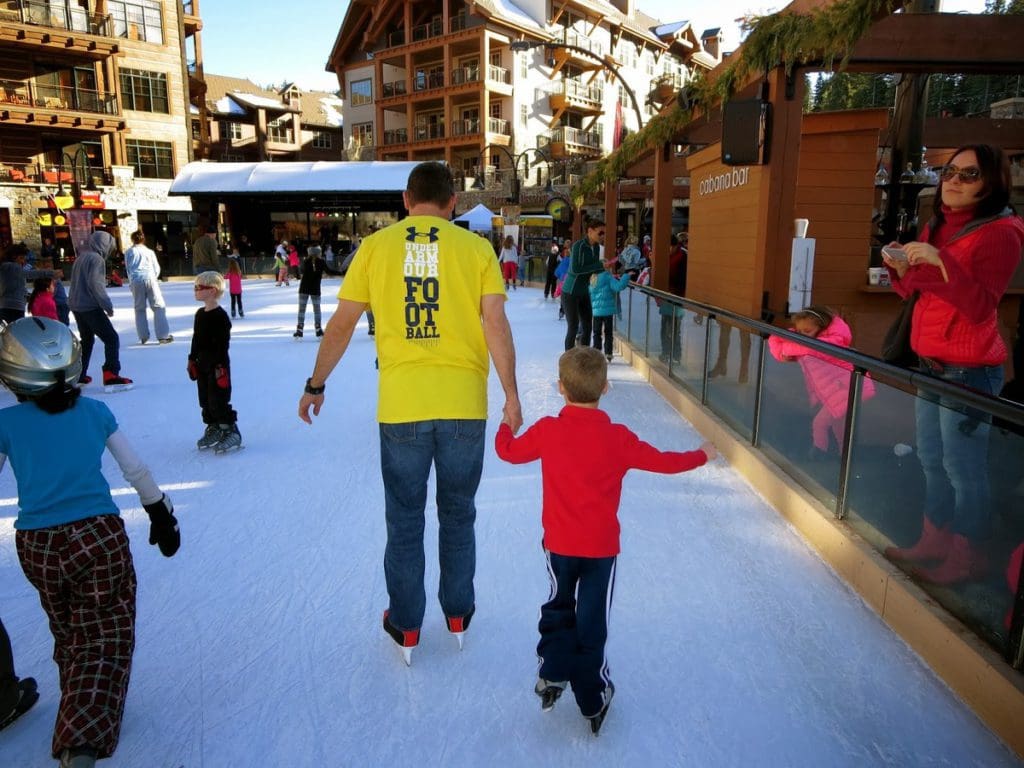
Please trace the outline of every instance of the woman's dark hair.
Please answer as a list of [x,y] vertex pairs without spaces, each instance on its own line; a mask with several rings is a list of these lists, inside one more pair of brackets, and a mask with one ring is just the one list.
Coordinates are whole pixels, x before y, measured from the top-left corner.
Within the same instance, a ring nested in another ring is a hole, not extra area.
[[47,292],[53,282],[53,278],[47,277],[41,277],[35,279],[33,283],[33,290],[28,299],[27,305],[30,310],[34,302],[39,295]]
[[58,383],[38,395],[29,396],[22,394],[16,394],[19,402],[31,401],[38,407],[48,414],[58,414],[73,407],[81,393],[80,388],[66,384],[62,378]]
[[[966,151],[973,151],[976,156],[983,183],[982,196],[977,205],[973,219],[984,218],[999,214],[1009,205],[1011,188],[1011,175],[1009,163],[1005,154],[1000,148],[985,144],[971,144],[958,147],[947,162],[952,163],[959,154]],[[945,220],[942,211],[942,192],[944,181],[940,180],[934,199],[934,214],[940,224]]]

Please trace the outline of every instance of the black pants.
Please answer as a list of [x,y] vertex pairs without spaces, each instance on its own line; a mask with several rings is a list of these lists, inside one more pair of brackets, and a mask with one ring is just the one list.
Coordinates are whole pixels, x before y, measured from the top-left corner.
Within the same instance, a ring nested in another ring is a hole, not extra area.
[[551,599],[542,606],[539,627],[541,637],[536,650],[540,661],[539,677],[554,682],[570,682],[579,708],[584,717],[597,714],[603,705],[602,694],[610,679],[605,654],[609,612],[612,600],[616,557],[592,558],[559,555],[545,550],[551,582]]
[[11,712],[19,700],[20,696],[18,685],[18,679],[15,674],[12,651],[8,635],[1,620],[0,623],[0,718]]
[[231,314],[233,318],[236,314],[236,310],[239,315],[244,316],[244,312],[242,304],[242,294],[230,293],[231,307]]
[[593,347],[596,349],[603,349],[605,356],[611,355],[613,350],[613,315],[607,316],[593,317]]
[[217,383],[216,368],[205,370],[200,368],[198,372],[197,384],[198,398],[204,424],[211,425],[218,425],[223,424],[232,425],[236,423],[237,414],[230,405],[231,393],[230,368],[225,371],[227,386],[222,386]]
[[2,320],[9,324],[17,320],[25,317],[25,309],[20,310],[4,308],[5,309],[0,309],[0,320]]
[[557,284],[557,279],[553,270],[549,270],[546,275],[546,279],[544,293],[545,298],[554,297]]
[[567,351],[575,346],[579,336],[585,344],[591,338],[592,330],[592,311],[589,294],[578,296],[569,295],[563,292],[562,299],[567,325],[565,340],[565,350]]
[[105,357],[102,369],[116,375],[120,373],[119,350],[119,337],[109,318],[103,310],[98,308],[84,311],[73,310],[73,314],[77,323],[82,346],[82,376],[87,373],[93,347],[97,336],[101,339],[104,345]]

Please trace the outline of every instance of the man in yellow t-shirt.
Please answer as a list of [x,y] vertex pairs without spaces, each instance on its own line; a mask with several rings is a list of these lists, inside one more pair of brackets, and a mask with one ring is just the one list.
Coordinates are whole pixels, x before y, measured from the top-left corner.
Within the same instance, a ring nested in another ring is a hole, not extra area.
[[517,432],[523,422],[515,377],[515,351],[510,327],[504,310],[505,292],[494,254],[486,240],[449,222],[456,202],[453,176],[444,163],[424,162],[412,169],[403,198],[410,216],[364,239],[339,291],[339,307],[327,326],[313,371],[299,404],[299,417],[309,424],[323,405],[325,382],[344,354],[363,311],[372,309],[380,371],[378,413],[387,534],[384,566],[390,605],[384,613],[383,627],[400,646],[407,664],[418,641],[425,610],[423,531],[428,479],[432,465],[436,472],[440,574],[439,598],[448,628],[461,641],[475,608],[475,495],[482,471],[487,410],[488,352],[505,393],[502,417]]

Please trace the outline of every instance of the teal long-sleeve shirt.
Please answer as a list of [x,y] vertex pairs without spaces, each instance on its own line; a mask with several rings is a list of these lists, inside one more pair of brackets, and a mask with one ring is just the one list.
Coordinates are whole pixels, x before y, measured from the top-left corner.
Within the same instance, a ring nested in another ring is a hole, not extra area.
[[589,276],[603,270],[603,266],[600,256],[600,246],[592,243],[585,237],[572,245],[570,253],[570,265],[563,284],[562,293],[578,297],[588,296],[589,288]]

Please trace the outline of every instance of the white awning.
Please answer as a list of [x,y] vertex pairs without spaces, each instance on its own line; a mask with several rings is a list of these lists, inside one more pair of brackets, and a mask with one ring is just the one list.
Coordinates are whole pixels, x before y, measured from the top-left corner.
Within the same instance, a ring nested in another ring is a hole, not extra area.
[[320,161],[316,162],[191,162],[178,173],[169,190],[169,195],[248,194],[300,194],[357,192],[380,193],[402,193],[406,188],[409,174],[419,163],[410,161],[333,162]]

